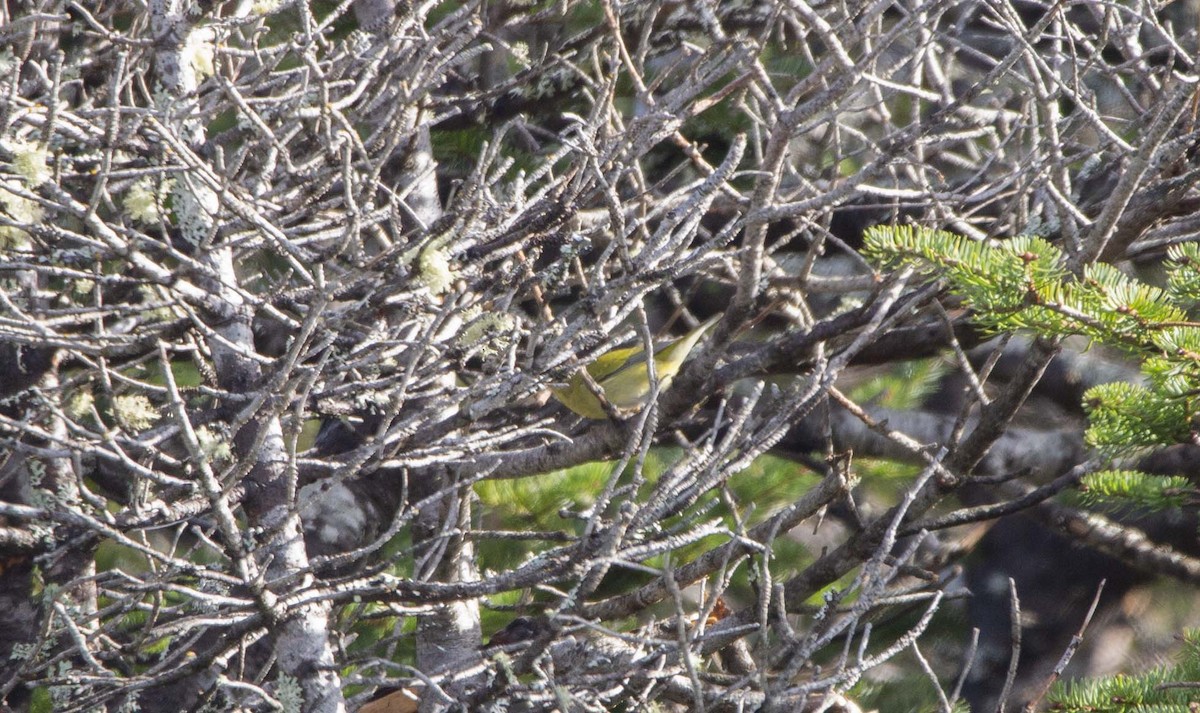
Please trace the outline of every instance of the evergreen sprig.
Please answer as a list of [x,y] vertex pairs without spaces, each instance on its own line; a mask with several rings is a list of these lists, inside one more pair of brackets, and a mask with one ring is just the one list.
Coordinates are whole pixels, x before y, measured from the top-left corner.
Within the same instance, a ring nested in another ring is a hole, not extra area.
[[1158,712],[1187,713],[1195,710],[1190,703],[1198,698],[1198,690],[1188,685],[1200,680],[1200,633],[1193,630],[1183,633],[1183,647],[1175,663],[1158,667],[1139,675],[1118,675],[1099,679],[1074,681],[1056,686],[1049,698],[1049,710],[1076,713],[1154,713]]
[[1168,252],[1168,289],[1174,302],[1192,307],[1200,302],[1200,246],[1193,243],[1189,243],[1172,247]]
[[1162,476],[1127,470],[1106,470],[1089,474],[1082,479],[1080,487],[1081,498],[1086,504],[1136,508],[1152,511],[1186,505],[1194,491],[1187,478],[1180,476]]
[[982,242],[944,231],[908,226],[877,226],[868,230],[864,253],[881,264],[905,264],[924,269],[928,275],[945,278],[954,292],[960,295],[982,325],[996,332],[1027,329],[1055,336],[1081,335],[1132,351],[1155,352],[1162,349],[1157,342],[1161,330],[1200,332],[1200,324],[1188,323],[1185,311],[1173,303],[1165,290],[1139,282],[1106,263],[1089,264],[1080,279],[1074,279],[1067,269],[1061,250],[1038,236],[1021,236],[1002,242]]
[[1119,347],[1141,358],[1146,384],[1107,384],[1091,388],[1085,395],[1085,405],[1091,420],[1087,442],[1111,455],[1134,449],[1197,440],[1200,418],[1200,323],[1191,323],[1179,300],[1186,296],[1200,296],[1200,251],[1190,244],[1172,250],[1166,290],[1140,282],[1106,263],[1091,264],[1077,277],[1067,270],[1062,250],[1037,236],[1021,236],[1005,241],[978,241],[948,232],[912,226],[878,226],[868,230],[864,252],[880,264],[904,264],[916,267],[932,278],[944,279],[952,291],[960,296],[982,326],[996,332],[1026,329],[1048,336],[1081,335],[1100,343]]
[[1172,396],[1160,390],[1134,384],[1115,382],[1092,387],[1084,393],[1084,406],[1089,418],[1089,425],[1085,437],[1088,444],[1112,456],[1142,448],[1190,441],[1191,427],[1189,416],[1191,400]]

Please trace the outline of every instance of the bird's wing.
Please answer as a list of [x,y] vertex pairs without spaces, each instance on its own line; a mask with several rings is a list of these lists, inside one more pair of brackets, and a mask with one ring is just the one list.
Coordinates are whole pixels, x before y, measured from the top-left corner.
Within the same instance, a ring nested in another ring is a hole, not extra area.
[[599,357],[587,366],[587,370],[594,380],[599,381],[619,370],[644,351],[642,346],[638,345],[626,348],[612,350]]

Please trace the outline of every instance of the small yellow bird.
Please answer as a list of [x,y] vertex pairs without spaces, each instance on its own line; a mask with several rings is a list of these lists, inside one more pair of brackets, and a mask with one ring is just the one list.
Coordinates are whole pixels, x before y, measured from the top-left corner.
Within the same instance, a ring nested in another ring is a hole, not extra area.
[[[634,411],[643,406],[651,395],[648,364],[641,344],[611,351],[599,357],[585,368],[587,372],[600,388],[608,402],[619,411]],[[667,389],[689,354],[706,331],[720,319],[719,314],[704,322],[685,335],[654,350],[655,373],[663,392]],[[601,402],[589,387],[581,371],[577,371],[565,386],[551,388],[553,396],[572,411],[587,418],[604,420],[608,416]]]

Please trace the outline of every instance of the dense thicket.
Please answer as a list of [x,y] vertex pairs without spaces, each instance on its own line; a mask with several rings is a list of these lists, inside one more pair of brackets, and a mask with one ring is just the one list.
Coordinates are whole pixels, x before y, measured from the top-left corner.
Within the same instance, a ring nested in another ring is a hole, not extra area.
[[[1007,0],[879,2],[404,2],[11,0],[0,8],[0,663],[0,702],[34,710],[403,710],[418,698],[423,710],[844,710],[1037,704],[1090,607],[1098,612],[1073,663],[1082,674],[1100,672],[1087,647],[1119,621],[1123,597],[1153,574],[1200,582],[1190,504],[1196,464],[1190,277],[1197,254],[1178,248],[1198,235],[1196,3]],[[645,406],[581,420],[549,394],[609,350],[681,334],[711,316],[720,316],[671,381],[657,380]],[[1143,496],[1139,519],[1061,495],[1097,471],[1087,491]]]

